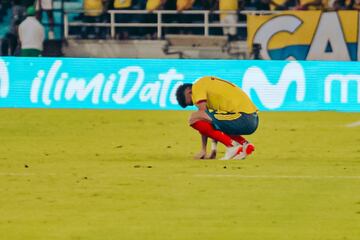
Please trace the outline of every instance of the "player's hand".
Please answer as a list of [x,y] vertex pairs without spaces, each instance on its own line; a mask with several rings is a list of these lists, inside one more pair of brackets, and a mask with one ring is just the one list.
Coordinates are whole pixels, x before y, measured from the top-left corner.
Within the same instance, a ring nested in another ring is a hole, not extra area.
[[205,159],[206,157],[206,151],[202,151],[204,150],[201,151],[194,156],[194,159]]
[[217,151],[216,150],[212,150],[210,154],[206,156],[206,159],[216,159]]

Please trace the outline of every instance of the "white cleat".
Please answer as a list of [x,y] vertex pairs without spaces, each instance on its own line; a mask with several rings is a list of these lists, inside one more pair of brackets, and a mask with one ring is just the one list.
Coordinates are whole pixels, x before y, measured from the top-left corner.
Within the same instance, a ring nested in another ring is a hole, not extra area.
[[219,160],[229,160],[231,159],[238,154],[242,152],[243,146],[238,143],[234,141],[232,142],[233,146],[229,147],[227,147],[225,154],[225,156]]
[[249,155],[255,150],[255,146],[252,143],[246,142],[242,145],[242,150],[237,155],[232,158],[236,160],[241,160],[246,158]]

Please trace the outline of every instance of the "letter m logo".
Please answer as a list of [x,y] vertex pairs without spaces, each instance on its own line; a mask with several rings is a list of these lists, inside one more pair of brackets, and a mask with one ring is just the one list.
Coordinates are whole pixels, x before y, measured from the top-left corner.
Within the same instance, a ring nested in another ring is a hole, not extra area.
[[340,84],[341,103],[347,103],[348,101],[349,83],[352,81],[356,83],[357,85],[357,102],[360,103],[360,75],[351,75],[353,74],[345,75],[337,74],[333,74],[326,77],[325,82],[325,103],[331,103],[331,95],[336,91],[332,88],[333,82],[339,82]]
[[270,109],[276,109],[281,107],[284,103],[286,95],[288,92],[289,85],[294,82],[296,83],[296,102],[304,101],[305,95],[305,78],[304,71],[302,67],[299,63],[295,62],[289,62],[284,68],[281,74],[279,81],[275,84],[270,83],[268,79],[262,70],[258,67],[250,67],[245,73],[243,79],[242,89],[250,96],[251,90],[254,90],[262,104],[265,108]]

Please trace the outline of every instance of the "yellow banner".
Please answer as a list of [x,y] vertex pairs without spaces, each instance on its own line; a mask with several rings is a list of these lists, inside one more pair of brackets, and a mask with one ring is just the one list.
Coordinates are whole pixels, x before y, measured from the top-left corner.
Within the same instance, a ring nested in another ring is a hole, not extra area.
[[359,35],[358,31],[359,21],[359,11],[353,11],[323,12],[319,11],[285,11],[281,13],[269,15],[247,15],[248,39],[249,49],[252,49],[253,44],[259,44],[261,48],[260,56],[264,59],[280,59],[317,60],[358,60],[358,43]]

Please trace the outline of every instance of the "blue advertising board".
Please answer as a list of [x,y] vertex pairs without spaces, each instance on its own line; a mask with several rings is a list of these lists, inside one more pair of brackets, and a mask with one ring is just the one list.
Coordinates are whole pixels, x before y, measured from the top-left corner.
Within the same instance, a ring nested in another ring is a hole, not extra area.
[[175,60],[153,59],[110,59],[74,58],[19,58],[5,57],[0,59],[0,108],[68,108],[91,109],[158,109],[168,110],[181,108],[176,103],[175,93],[178,86],[186,82],[192,82],[203,76],[214,76],[230,81],[243,89],[251,98],[260,110],[285,111],[308,111],[327,110],[360,112],[360,62],[298,61],[215,60]]

